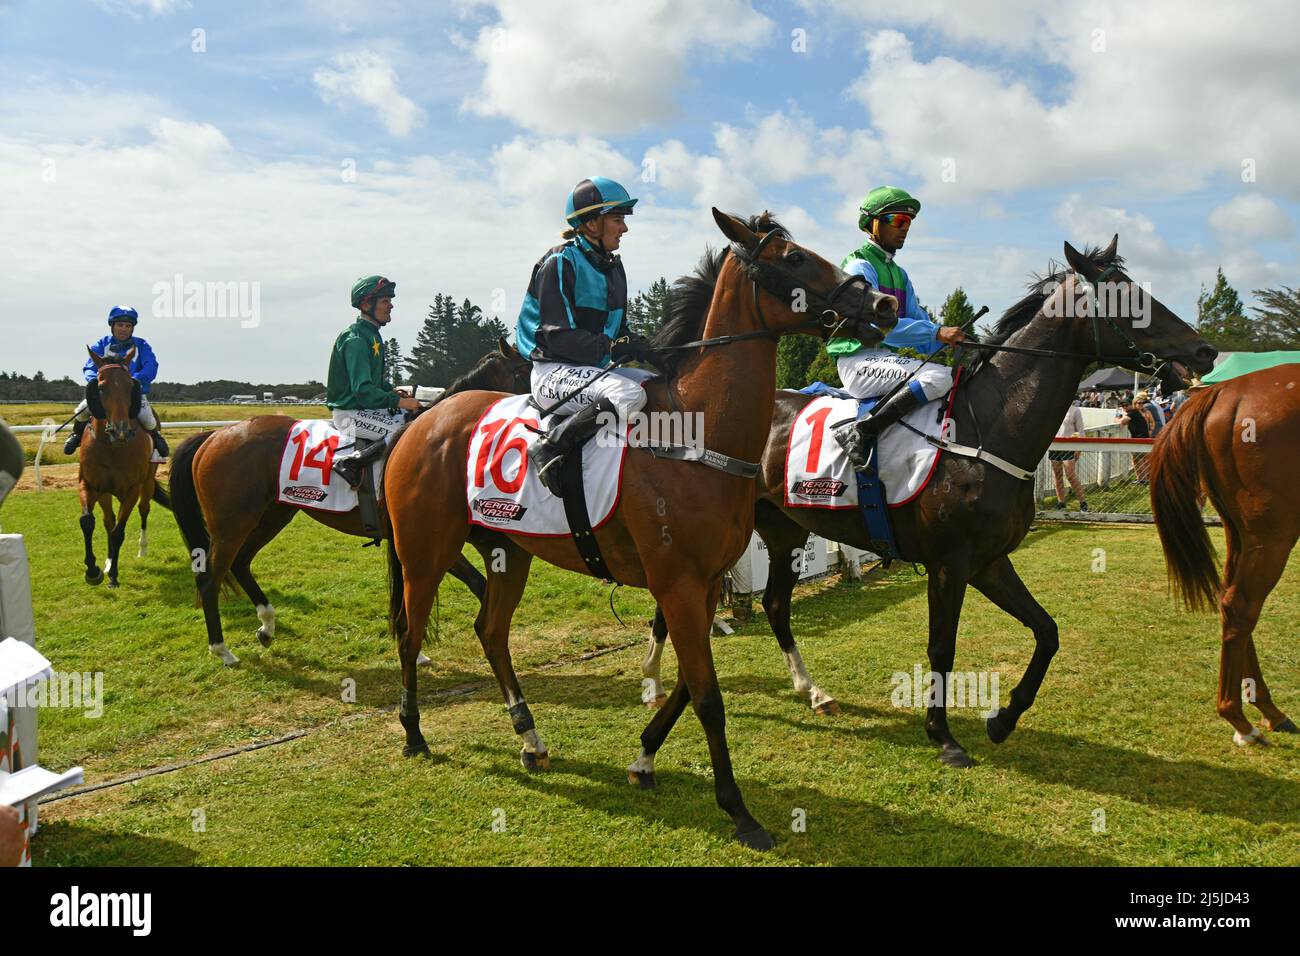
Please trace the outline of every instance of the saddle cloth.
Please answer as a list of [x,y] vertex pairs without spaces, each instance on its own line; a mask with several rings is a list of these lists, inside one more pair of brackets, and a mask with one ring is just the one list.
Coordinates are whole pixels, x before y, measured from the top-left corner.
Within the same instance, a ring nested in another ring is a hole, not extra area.
[[[845,509],[858,507],[858,483],[855,471],[832,433],[832,426],[844,420],[860,417],[858,399],[822,395],[811,402],[801,411],[790,433],[785,470],[785,504],[789,507]],[[885,487],[889,507],[900,507],[919,495],[933,473],[940,451],[899,422],[886,428],[878,439],[876,457],[872,463]],[[932,401],[901,419],[926,435],[940,435],[951,408],[951,397],[948,406],[940,412],[940,405]]]
[[[539,411],[529,403],[529,394],[500,399],[485,411],[475,428],[467,453],[466,482],[469,520],[471,524],[530,536],[565,537],[571,535],[562,500],[552,495],[536,476],[526,450],[541,437],[530,429],[539,427]],[[603,431],[582,447],[582,472],[592,529],[597,529],[609,519],[617,505],[626,450],[626,432],[618,437]]]
[[[348,440],[331,420],[299,420],[294,423],[289,431],[280,461],[277,498],[279,502],[306,509],[334,512],[349,512],[358,506],[358,493],[331,469],[336,454],[350,455],[354,450]],[[376,490],[382,488],[381,476],[382,460],[372,464]]]

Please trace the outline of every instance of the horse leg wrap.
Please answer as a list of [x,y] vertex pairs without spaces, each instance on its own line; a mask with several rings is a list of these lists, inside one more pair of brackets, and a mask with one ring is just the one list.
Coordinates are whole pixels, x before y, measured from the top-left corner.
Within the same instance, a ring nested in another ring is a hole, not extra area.
[[418,717],[419,712],[417,698],[404,686],[401,691],[399,714],[404,719],[408,719],[413,716]]
[[508,708],[514,731],[521,735],[535,728],[535,724],[526,702],[522,701]]

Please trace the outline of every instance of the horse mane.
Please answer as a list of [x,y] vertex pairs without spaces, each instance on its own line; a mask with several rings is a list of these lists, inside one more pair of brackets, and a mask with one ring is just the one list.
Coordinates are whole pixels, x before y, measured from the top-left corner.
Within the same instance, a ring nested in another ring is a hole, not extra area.
[[435,404],[456,393],[472,390],[495,390],[495,386],[489,380],[488,371],[490,367],[506,358],[498,350],[494,349],[480,358],[472,369],[455,379],[446,389],[431,405]]
[[[986,344],[1003,345],[1010,336],[1028,324],[1040,310],[1049,296],[1065,279],[1071,270],[1066,266],[1051,260],[1045,274],[1033,276],[1027,287],[1027,295],[1004,312],[989,334],[982,339]],[[1112,265],[1120,268],[1125,260],[1117,254],[1107,256],[1101,247],[1088,246],[1082,254],[1100,268]]]
[[[691,273],[679,278],[672,283],[666,309],[665,321],[649,342],[652,349],[658,350],[696,340],[701,337],[704,324],[722,266],[730,251],[730,245],[718,249],[708,248]],[[668,377],[673,376],[686,354],[683,350],[672,350],[658,353],[654,364]],[[770,212],[765,211],[743,220],[750,230],[760,234],[783,228]]]

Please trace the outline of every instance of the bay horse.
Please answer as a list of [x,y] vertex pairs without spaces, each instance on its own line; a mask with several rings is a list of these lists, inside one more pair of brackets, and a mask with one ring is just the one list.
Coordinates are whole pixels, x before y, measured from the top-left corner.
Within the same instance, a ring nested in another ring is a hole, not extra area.
[[[661,458],[631,449],[624,460],[621,493],[612,517],[594,533],[611,575],[622,584],[649,588],[661,606],[677,655],[680,675],[672,694],[641,734],[641,754],[628,770],[629,780],[646,788],[655,786],[654,757],[688,702],[692,703],[708,740],[717,803],[733,819],[736,839],[750,848],[769,849],[774,841],[747,809],[733,774],[725,733],[724,708],[708,637],[724,574],[745,549],[753,527],[756,484],[751,477],[698,463]],[[843,322],[854,322],[857,336],[876,343],[896,321],[897,303],[797,244],[765,213],[755,228],[714,208],[715,223],[732,244],[720,267],[712,308],[679,329],[677,362],[667,360],[669,380],[647,382],[647,412],[684,412],[701,415],[703,437],[716,462],[757,463],[768,436],[774,400],[777,338],[788,333],[825,334]],[[484,410],[504,396],[498,392],[465,392],[445,400],[412,423],[390,449],[384,481],[390,523],[390,624],[398,642],[402,673],[400,713],[407,756],[430,753],[420,728],[416,664],[440,582],[468,542],[485,556],[488,590],[475,626],[523,747],[520,759],[527,770],[547,769],[550,755],[535,726],[513,668],[508,643],[510,621],[524,591],[533,556],[570,571],[590,573],[572,539],[521,536],[468,524],[466,454]],[[515,447],[518,480],[529,462]],[[802,305],[816,302],[811,321]]]
[[[1140,291],[1123,271],[1115,237],[1107,248],[1079,252],[1066,242],[1064,252],[1068,267],[1034,279],[1028,295],[1002,315],[985,347],[993,357],[979,359],[962,375],[953,409],[954,430],[948,439],[980,447],[1032,473],[1047,450],[1072,401],[1085,369],[1102,354],[1127,368],[1151,368],[1163,359],[1159,374],[1171,387],[1180,388],[1188,367],[1200,372],[1210,370],[1216,352],[1159,301]],[[890,511],[901,559],[924,566],[927,576],[929,612],[928,656],[931,673],[946,676],[953,672],[957,631],[965,592],[969,584],[1032,631],[1035,647],[1029,664],[1008,705],[986,720],[987,735],[995,744],[1005,741],[1034,700],[1058,645],[1058,626],[1023,584],[1009,557],[1028,532],[1035,514],[1032,484],[981,460],[943,452],[923,494]],[[770,564],[763,604],[796,688],[819,714],[836,711],[835,701],[810,678],[790,628],[791,598],[799,573],[790,556],[801,555],[809,532],[863,550],[873,550],[859,511],[784,507],[784,469],[791,428],[814,396],[786,390],[777,392],[772,428],[762,459],[755,518],[757,532],[767,545]],[[948,727],[944,687],[927,708],[925,728],[946,766],[969,767],[975,763]],[[675,289],[676,309],[697,309],[716,278],[716,263],[707,263]],[[657,612],[643,672],[655,690],[646,689],[647,703],[657,696],[665,620]],[[1129,318],[1096,313],[1095,283],[1109,281],[1106,301],[1136,304]]]
[[[110,589],[119,585],[120,553],[131,511],[139,506],[141,527],[138,556],[143,558],[147,552],[147,526],[151,500],[167,505],[166,493],[156,486],[157,464],[152,462],[152,441],[136,420],[140,405],[140,387],[128,370],[136,354],[133,347],[125,357],[102,357],[87,348],[97,371],[96,380],[86,386],[94,425],[80,445],[78,486],[81,509],[80,525],[85,542],[85,581],[93,586],[103,582],[106,572]],[[96,503],[101,508],[108,540],[108,553],[103,570],[98,567],[93,547]],[[112,499],[117,498],[119,509],[115,516]]]
[[[1297,725],[1274,704],[1261,671],[1252,635],[1264,603],[1282,575],[1300,532],[1300,513],[1294,483],[1300,468],[1300,364],[1283,364],[1214,384],[1190,396],[1155,440],[1149,460],[1151,501],[1173,591],[1193,610],[1218,609],[1222,622],[1217,712],[1233,726],[1237,745],[1268,743],[1261,729],[1253,726],[1242,710],[1243,697],[1256,705],[1268,730],[1297,733]],[[1222,575],[1199,508],[1207,496],[1222,519],[1228,553]]]
[[[239,660],[225,645],[218,603],[220,588],[231,574],[254,606],[259,622],[256,638],[267,648],[274,639],[276,612],[251,572],[251,564],[256,555],[280,533],[301,509],[278,501],[278,481],[281,456],[296,418],[282,415],[261,416],[188,438],[175,450],[170,475],[171,506],[192,559],[196,585],[204,612],[210,652],[231,667]],[[430,406],[466,389],[527,390],[531,365],[503,340],[469,372],[452,383]],[[348,535],[365,536],[358,508],[346,513],[307,510],[312,518]],[[453,566],[452,574],[483,599],[484,577],[465,559]]]

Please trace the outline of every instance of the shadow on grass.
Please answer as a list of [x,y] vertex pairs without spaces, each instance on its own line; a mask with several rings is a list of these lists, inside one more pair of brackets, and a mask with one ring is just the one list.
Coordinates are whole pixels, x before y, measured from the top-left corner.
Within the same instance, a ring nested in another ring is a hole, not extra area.
[[[1015,839],[927,814],[901,814],[861,801],[827,795],[811,787],[775,788],[753,778],[740,781],[748,807],[777,840],[776,857],[805,863],[845,866],[882,865],[1004,865],[1114,866],[1120,861],[1108,855],[1065,845]],[[658,790],[649,793],[629,785],[619,768],[568,757],[554,757],[551,772],[529,776],[514,760],[487,746],[476,745],[470,749],[488,763],[473,768],[542,795],[561,798],[595,812],[625,820],[632,826],[659,826],[696,831],[719,840],[729,839],[732,827],[726,815],[716,807],[712,783],[703,776],[669,769],[657,771]],[[807,833],[792,833],[788,827],[794,807],[807,810],[809,822]],[[570,782],[575,776],[598,786]]]
[[42,824],[32,844],[34,866],[54,865],[83,867],[94,866],[167,866],[186,867],[199,865],[200,857],[196,851],[166,839],[112,831],[93,824],[67,821],[55,821]]

